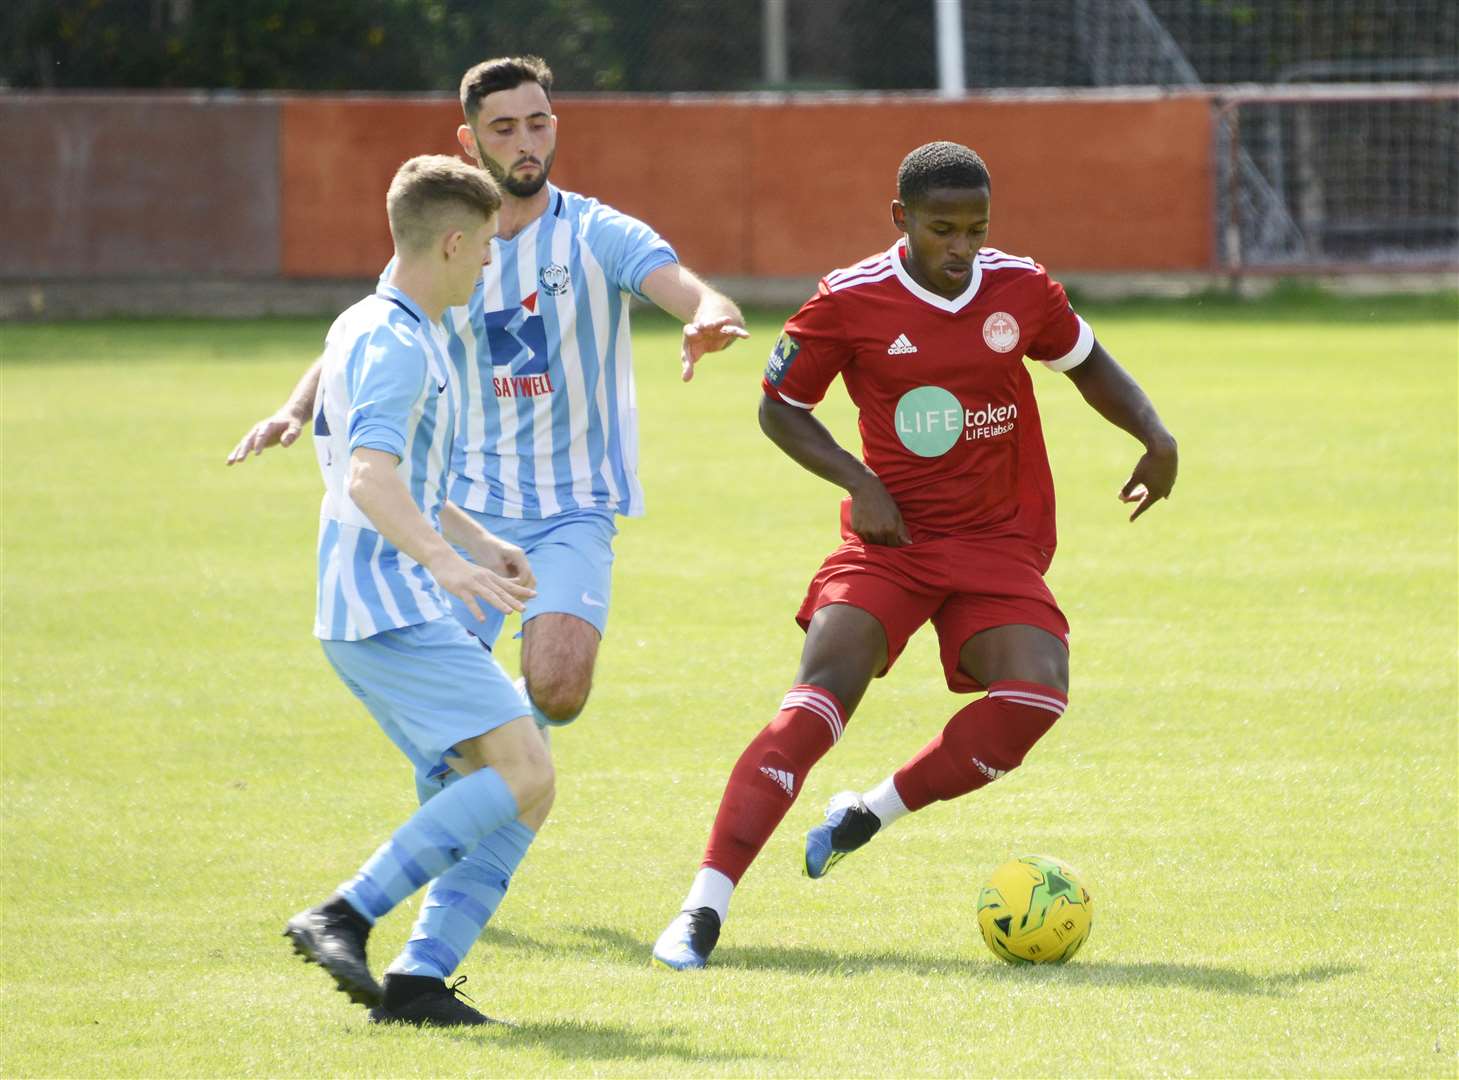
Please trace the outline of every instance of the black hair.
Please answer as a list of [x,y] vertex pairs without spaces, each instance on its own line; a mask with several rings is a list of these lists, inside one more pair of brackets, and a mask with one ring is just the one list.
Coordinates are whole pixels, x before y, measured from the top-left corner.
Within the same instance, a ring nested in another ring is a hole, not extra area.
[[939,141],[926,144],[911,151],[903,160],[897,173],[898,199],[905,206],[918,201],[934,188],[955,188],[959,189],[986,188],[991,192],[991,181],[986,164],[974,150],[955,142]]
[[504,57],[487,60],[477,64],[464,74],[460,87],[460,101],[468,122],[474,123],[483,98],[491,93],[513,89],[524,82],[537,82],[550,100],[553,78],[551,70],[541,57],[527,55],[518,57]]

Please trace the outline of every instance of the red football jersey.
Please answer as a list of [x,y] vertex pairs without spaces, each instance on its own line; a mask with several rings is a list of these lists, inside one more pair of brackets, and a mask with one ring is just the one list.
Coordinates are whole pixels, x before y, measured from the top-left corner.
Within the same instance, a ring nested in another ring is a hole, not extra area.
[[983,247],[976,257],[967,290],[951,300],[917,285],[904,265],[904,240],[887,251],[822,279],[817,293],[790,319],[769,360],[763,383],[765,392],[792,406],[813,409],[839,372],[858,411],[863,460],[880,478],[897,504],[914,540],[949,535],[1020,538],[1035,544],[1046,566],[1056,544],[1053,486],[1025,355],[1057,371],[1068,371],[1088,357],[1094,340],[1091,328],[1072,310],[1063,288],[1035,261]]

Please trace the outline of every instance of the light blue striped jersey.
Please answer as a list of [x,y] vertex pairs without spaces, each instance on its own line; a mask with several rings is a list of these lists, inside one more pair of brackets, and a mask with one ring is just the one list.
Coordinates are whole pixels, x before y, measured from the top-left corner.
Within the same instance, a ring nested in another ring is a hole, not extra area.
[[348,495],[350,453],[361,446],[390,453],[400,459],[397,471],[416,505],[436,529],[447,494],[448,471],[458,406],[457,373],[452,370],[444,327],[431,322],[410,298],[390,285],[381,284],[374,295],[355,304],[336,319],[327,336],[314,412],[314,440],[325,488],[320,515],[315,636],[328,640],[360,640],[386,630],[423,623],[451,614],[447,597],[423,567],[383,538]]
[[549,186],[549,210],[511,239],[492,241],[491,259],[468,306],[450,309],[445,316],[453,362],[465,378],[450,494],[456,504],[496,516],[538,519],[577,509],[602,508],[633,517],[643,513],[643,495],[637,475],[637,420],[629,325],[629,301],[652,270],[678,261],[674,249],[648,226],[593,199]]

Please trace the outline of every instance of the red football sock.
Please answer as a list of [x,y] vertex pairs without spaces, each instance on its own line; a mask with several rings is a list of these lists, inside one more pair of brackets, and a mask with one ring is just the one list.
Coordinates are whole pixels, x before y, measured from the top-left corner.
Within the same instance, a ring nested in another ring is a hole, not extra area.
[[839,738],[844,727],[844,711],[835,696],[820,687],[798,684],[788,692],[776,717],[750,743],[732,770],[710,835],[702,865],[719,871],[737,883],[796,799],[810,769]]
[[1067,695],[1042,684],[1009,680],[990,684],[987,695],[955,714],[939,734],[893,775],[898,794],[909,811],[917,811],[934,801],[953,799],[983,786],[1021,764],[1027,751],[1051,728],[1067,706]]

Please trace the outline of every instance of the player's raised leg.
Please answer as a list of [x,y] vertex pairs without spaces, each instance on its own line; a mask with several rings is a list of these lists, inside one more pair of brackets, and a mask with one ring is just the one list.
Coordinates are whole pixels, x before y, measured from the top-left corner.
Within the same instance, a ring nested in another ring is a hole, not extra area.
[[806,866],[809,877],[820,877],[847,853],[855,850],[904,815],[935,802],[956,798],[987,785],[1020,765],[1033,745],[1052,727],[1067,706],[1068,652],[1062,640],[1047,630],[1024,624],[987,629],[967,639],[957,654],[957,669],[967,678],[988,689],[987,695],[955,713],[939,734],[893,774],[866,792],[845,792],[833,799],[825,822],[811,830],[807,837]]
[[600,631],[592,624],[573,614],[548,612],[530,619],[524,626],[522,651],[523,689],[539,725],[563,726],[577,719],[586,705],[590,691],[601,637]]
[[733,768],[712,827],[703,861],[679,914],[659,937],[652,954],[659,965],[678,970],[703,967],[719,936],[734,888],[796,799],[812,766],[836,743],[874,674],[886,666],[887,642],[881,622],[867,611],[839,602],[819,609],[810,622],[795,685],[787,693],[775,718],[752,740]]
[[[567,511],[547,519],[510,518],[468,510],[468,516],[490,534],[520,546],[532,564],[536,590],[522,614],[522,679],[516,684],[541,728],[571,724],[582,712],[590,694],[599,647],[606,630],[612,590],[613,540],[617,531],[613,513],[600,509]],[[501,627],[501,620],[488,611],[486,620],[476,620],[458,603],[454,611],[467,629],[490,646]]]

